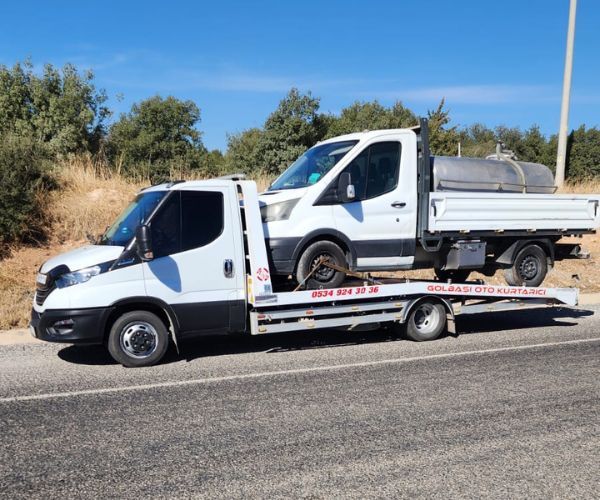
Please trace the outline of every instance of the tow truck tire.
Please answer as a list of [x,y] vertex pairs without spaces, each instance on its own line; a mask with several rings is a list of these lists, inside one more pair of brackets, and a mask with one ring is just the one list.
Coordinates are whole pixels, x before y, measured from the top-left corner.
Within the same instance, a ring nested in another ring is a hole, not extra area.
[[161,319],[156,315],[148,311],[141,310],[128,312],[117,318],[110,330],[107,347],[112,357],[125,367],[141,367],[154,365],[160,361],[166,353],[169,343],[169,336],[167,328]]
[[412,308],[407,319],[406,326],[405,335],[407,339],[419,342],[434,340],[438,338],[445,329],[447,320],[445,307],[440,302],[429,300],[424,300],[416,305]]
[[440,281],[445,282],[450,280],[454,283],[461,283],[465,282],[468,278],[472,270],[463,269],[451,270],[444,270],[436,268],[435,270],[435,274]]
[[544,281],[548,271],[547,253],[539,246],[534,244],[530,244],[522,248],[517,254],[511,267],[504,270],[504,274],[507,284],[514,286],[537,287]]
[[[341,248],[336,244],[330,241],[325,240],[313,243],[306,248],[299,259],[295,276],[298,283],[302,283],[311,272],[320,258],[325,257],[329,258],[332,263],[338,266],[345,268],[347,264],[345,255]],[[346,274],[335,270],[322,265],[319,270],[315,271],[304,283],[305,287],[309,289],[328,288],[334,288],[340,286],[343,282],[345,278]]]

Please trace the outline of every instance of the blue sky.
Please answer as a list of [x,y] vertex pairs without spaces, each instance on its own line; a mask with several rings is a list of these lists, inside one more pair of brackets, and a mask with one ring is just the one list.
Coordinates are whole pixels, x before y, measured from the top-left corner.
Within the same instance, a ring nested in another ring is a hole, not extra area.
[[[3,6],[0,22],[0,64],[10,65],[29,56],[37,68],[47,61],[59,66],[67,62],[95,70],[97,86],[106,89],[117,116],[134,102],[156,94],[194,100],[201,109],[203,139],[207,147],[225,149],[227,132],[233,133],[261,124],[292,85],[321,97],[321,110],[335,113],[356,100],[378,100],[385,105],[399,100],[418,113],[425,113],[445,97],[455,125],[475,123],[527,127],[537,123],[547,135],[558,129],[569,0],[474,0],[304,1],[138,2],[94,2],[12,2]],[[570,126],[600,126],[600,1],[579,0],[570,122]]]

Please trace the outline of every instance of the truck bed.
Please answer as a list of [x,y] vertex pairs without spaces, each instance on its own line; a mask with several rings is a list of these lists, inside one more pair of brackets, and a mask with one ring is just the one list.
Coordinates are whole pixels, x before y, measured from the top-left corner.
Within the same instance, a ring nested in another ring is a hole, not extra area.
[[529,231],[554,230],[561,232],[568,230],[597,230],[600,226],[600,195],[575,195],[500,193],[454,192],[434,192],[429,194],[429,212],[427,229],[429,233],[524,230]]

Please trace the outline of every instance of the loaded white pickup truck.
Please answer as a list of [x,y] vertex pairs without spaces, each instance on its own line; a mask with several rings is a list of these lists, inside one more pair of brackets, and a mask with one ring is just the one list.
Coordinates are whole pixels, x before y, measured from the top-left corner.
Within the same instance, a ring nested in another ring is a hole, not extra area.
[[[507,284],[519,286],[539,286],[556,260],[581,257],[579,245],[559,243],[560,238],[594,232],[600,225],[600,195],[555,194],[553,174],[545,165],[517,161],[497,150],[495,159],[481,159],[431,156],[429,150],[427,121],[421,120],[420,126],[410,129],[379,130],[340,136],[317,144],[294,162],[260,197],[261,209],[270,262],[276,283],[289,276],[310,288],[339,287],[345,278],[344,268],[353,271],[395,271],[405,269],[433,268],[441,280],[465,281],[473,269],[491,275],[503,268]],[[317,265],[325,258],[339,268]]]

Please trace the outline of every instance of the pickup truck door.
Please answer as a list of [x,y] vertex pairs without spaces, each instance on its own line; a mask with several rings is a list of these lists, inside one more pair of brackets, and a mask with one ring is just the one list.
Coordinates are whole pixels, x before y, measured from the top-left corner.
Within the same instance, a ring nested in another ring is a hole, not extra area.
[[240,241],[241,233],[237,204],[237,195],[230,186],[176,190],[170,193],[150,222],[154,259],[143,264],[144,277],[147,295],[168,304],[176,315],[180,333],[237,331],[243,329],[245,322],[244,278],[243,261],[243,252]]
[[388,134],[369,143],[343,171],[350,173],[355,192],[355,200],[345,203],[339,202],[333,205],[333,210],[336,229],[347,236],[353,243],[357,258],[355,266],[359,269],[378,269],[408,267],[414,262],[417,206],[416,165],[416,145],[413,137],[396,134]]

